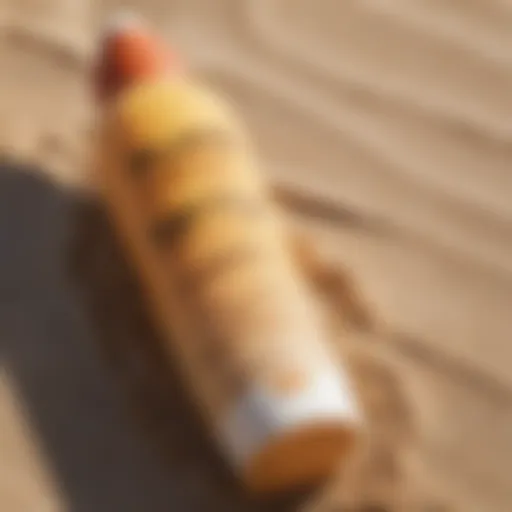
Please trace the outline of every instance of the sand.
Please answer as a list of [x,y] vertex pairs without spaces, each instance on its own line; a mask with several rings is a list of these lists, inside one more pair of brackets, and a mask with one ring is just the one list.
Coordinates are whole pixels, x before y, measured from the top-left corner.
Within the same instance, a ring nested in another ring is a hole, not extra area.
[[[318,249],[323,262],[304,267],[331,309],[346,313],[336,342],[351,365],[370,419],[374,442],[347,475],[335,475],[323,490],[270,503],[252,502],[238,489],[199,425],[173,373],[159,358],[158,340],[146,318],[137,289],[99,209],[80,192],[87,189],[92,110],[87,88],[88,65],[102,17],[120,3],[112,1],[92,4],[84,0],[3,0],[0,6],[0,151],[15,163],[2,163],[0,183],[0,510],[12,512],[187,510],[422,511],[509,512],[512,508],[512,318],[512,92],[512,4],[506,0],[357,0],[308,2],[304,0],[149,0],[136,5],[206,80],[231,98],[252,129],[263,161],[292,219]],[[353,279],[359,298],[347,297],[343,278]]]

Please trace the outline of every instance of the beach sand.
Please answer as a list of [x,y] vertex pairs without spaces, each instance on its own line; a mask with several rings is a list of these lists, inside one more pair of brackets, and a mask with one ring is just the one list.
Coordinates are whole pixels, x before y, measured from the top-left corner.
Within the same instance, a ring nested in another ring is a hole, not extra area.
[[[231,99],[252,130],[265,168],[293,221],[317,249],[324,264],[307,265],[305,270],[331,309],[348,314],[336,340],[352,367],[374,434],[368,452],[346,475],[338,475],[316,492],[270,503],[252,502],[235,485],[189,408],[186,396],[158,354],[158,340],[144,314],[137,289],[100,210],[81,191],[88,190],[93,112],[88,86],[89,63],[103,18],[122,3],[61,0],[3,0],[0,6],[0,154],[4,155],[0,178],[0,510],[8,512],[113,512],[181,510],[244,511],[419,511],[509,512],[512,508],[512,166],[512,4],[506,0],[188,0],[132,2],[207,81]],[[361,298],[345,299],[343,279],[350,275]]]

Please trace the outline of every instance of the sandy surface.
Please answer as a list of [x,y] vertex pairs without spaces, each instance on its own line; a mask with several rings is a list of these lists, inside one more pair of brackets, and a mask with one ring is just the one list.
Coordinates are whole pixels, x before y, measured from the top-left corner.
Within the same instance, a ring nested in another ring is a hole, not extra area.
[[512,3],[508,0],[210,0],[140,1],[141,9],[212,85],[231,97],[252,128],[268,169],[293,217],[320,249],[327,267],[305,267],[331,306],[346,310],[335,285],[349,270],[367,304],[369,322],[357,324],[351,314],[339,340],[352,364],[375,435],[367,457],[354,468],[351,481],[339,477],[313,495],[269,504],[249,502],[236,488],[203,435],[180,390],[158,356],[158,342],[145,318],[129,272],[124,268],[103,218],[93,205],[80,200],[77,190],[86,183],[91,112],[86,85],[88,61],[101,18],[120,2],[105,1],[100,8],[84,0],[3,0],[0,5],[0,149],[31,166],[3,165],[0,180],[0,510],[8,512],[57,511],[112,512],[182,510],[270,510],[345,511],[350,500],[366,506],[357,510],[503,512],[512,510],[512,202]]

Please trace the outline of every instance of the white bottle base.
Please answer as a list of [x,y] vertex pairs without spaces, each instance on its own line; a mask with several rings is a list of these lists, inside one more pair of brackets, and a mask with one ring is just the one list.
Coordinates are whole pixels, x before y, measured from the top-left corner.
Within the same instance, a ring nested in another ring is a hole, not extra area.
[[248,392],[226,418],[221,428],[221,441],[236,471],[242,476],[249,488],[257,492],[276,491],[308,483],[324,476],[342,461],[344,452],[353,444],[361,425],[361,417],[351,390],[338,369],[333,367],[325,371],[304,390],[291,396],[276,395],[257,387]]

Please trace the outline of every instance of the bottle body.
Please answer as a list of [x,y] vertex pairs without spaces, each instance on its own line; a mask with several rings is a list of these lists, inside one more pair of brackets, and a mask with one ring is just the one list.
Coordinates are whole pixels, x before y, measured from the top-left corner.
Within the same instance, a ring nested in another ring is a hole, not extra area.
[[348,379],[330,352],[318,307],[295,265],[279,215],[268,194],[242,130],[228,107],[200,86],[180,79],[138,85],[122,95],[105,118],[99,177],[111,214],[145,287],[149,305],[157,321],[173,341],[169,349],[179,359],[189,385],[233,466],[251,488],[258,491],[278,490],[305,483],[328,472],[353,441],[362,421]]

